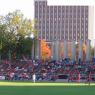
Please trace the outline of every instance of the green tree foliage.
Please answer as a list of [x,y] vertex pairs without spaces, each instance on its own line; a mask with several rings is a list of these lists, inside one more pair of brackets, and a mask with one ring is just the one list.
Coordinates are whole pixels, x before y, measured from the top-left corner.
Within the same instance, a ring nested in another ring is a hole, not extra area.
[[28,52],[28,56],[32,45],[32,40],[34,39],[25,38],[26,36],[28,37],[32,34],[36,36],[36,32],[38,31],[35,31],[33,27],[34,23],[34,21],[29,20],[31,19],[24,18],[23,14],[18,10],[15,11],[11,13],[8,13],[5,17],[1,17],[0,20],[0,48],[2,52],[2,56],[8,57],[11,58],[14,53],[17,55],[19,54],[20,57],[22,54],[27,54]]

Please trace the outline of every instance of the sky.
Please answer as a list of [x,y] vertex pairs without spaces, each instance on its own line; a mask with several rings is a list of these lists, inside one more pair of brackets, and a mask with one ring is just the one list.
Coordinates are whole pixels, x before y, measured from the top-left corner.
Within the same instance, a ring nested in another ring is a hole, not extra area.
[[[21,11],[24,15],[26,17],[30,19],[33,19],[34,17],[34,0],[0,0],[0,15],[5,15],[10,12],[12,12],[16,10],[21,10]],[[94,24],[95,22],[95,0],[48,0],[48,4],[50,5],[54,4],[52,5],[93,5],[94,7]],[[95,30],[94,32],[94,39],[95,37]],[[95,28],[93,29],[94,31],[95,29]],[[95,24],[94,25],[95,27]]]

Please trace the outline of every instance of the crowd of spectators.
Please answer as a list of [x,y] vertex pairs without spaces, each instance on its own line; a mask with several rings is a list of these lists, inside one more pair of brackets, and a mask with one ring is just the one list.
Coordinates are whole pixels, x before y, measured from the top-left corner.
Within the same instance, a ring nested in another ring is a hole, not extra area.
[[[86,80],[90,73],[90,79],[91,81],[95,81],[95,65],[94,63],[84,62],[76,62],[69,59],[65,59],[57,61],[53,60],[48,60],[44,61],[40,60],[12,60],[14,61],[2,60],[2,62],[0,64],[0,79],[11,80],[32,80],[32,77],[35,72],[36,77],[36,81],[56,81],[57,79],[61,79],[68,80],[68,82],[73,81]],[[2,79],[1,77],[2,75]]]

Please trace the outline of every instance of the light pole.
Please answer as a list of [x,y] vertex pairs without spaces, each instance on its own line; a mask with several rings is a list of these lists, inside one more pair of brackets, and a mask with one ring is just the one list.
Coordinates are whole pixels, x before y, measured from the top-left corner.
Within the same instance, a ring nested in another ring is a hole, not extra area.
[[34,59],[34,35],[32,34],[31,33],[30,37],[33,41],[33,43],[31,51],[31,58]]

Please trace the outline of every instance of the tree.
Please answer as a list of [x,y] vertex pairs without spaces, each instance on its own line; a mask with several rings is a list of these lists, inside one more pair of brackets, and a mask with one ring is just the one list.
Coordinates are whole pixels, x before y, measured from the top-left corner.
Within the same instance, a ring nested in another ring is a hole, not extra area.
[[85,43],[84,42],[82,47],[83,51],[83,57],[84,61],[86,58],[86,54],[87,50],[86,52],[87,48]]
[[51,51],[49,47],[45,41],[46,40],[41,40],[41,56],[43,60],[48,59],[51,57]]
[[1,52],[2,54],[2,49],[4,45],[3,42],[4,44],[5,38],[5,25],[2,25],[0,22],[0,62],[1,60],[1,54],[2,56]]
[[23,54],[23,50],[25,49],[23,49],[25,45],[25,43],[24,43],[26,39],[25,37],[30,35],[31,34],[37,35],[36,34],[36,32],[38,31],[34,30],[33,26],[34,22],[33,24],[32,20],[25,18],[24,17],[22,13],[18,10],[15,11],[11,13],[9,13],[4,17],[0,20],[0,23],[2,23],[2,25],[5,25],[5,30],[2,32],[6,35],[4,35],[5,37],[4,42],[1,43],[4,45],[3,49],[7,48],[6,51],[7,52],[8,52],[9,57],[11,60],[11,56],[14,52],[15,50],[17,53],[18,49],[17,49],[19,45],[19,48],[22,52]]

